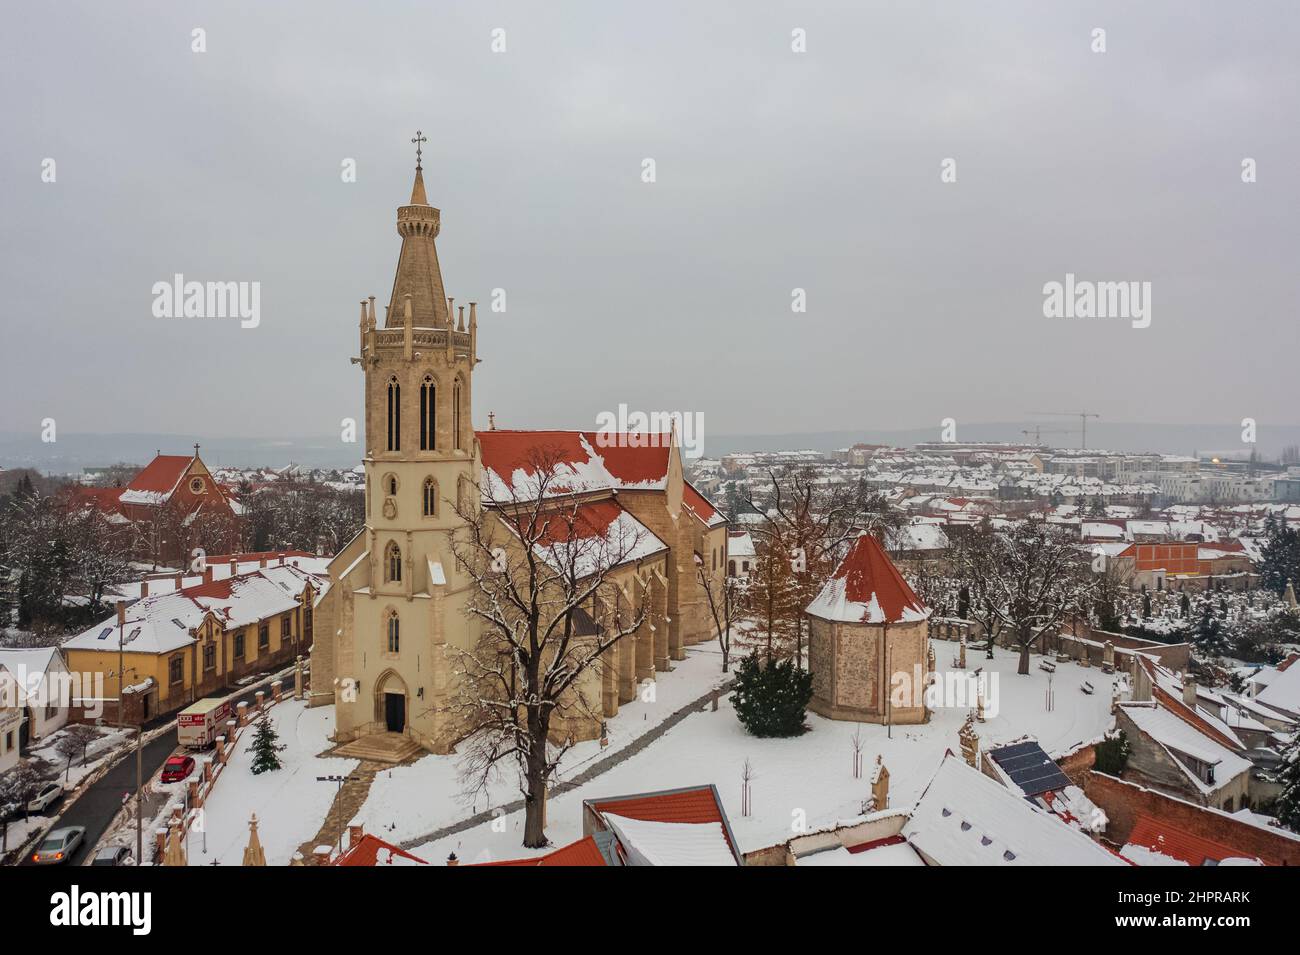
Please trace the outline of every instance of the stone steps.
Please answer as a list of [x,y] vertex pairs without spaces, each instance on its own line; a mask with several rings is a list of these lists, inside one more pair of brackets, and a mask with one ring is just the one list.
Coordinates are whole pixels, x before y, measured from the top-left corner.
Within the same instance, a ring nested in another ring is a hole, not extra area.
[[424,753],[424,748],[410,738],[401,734],[391,733],[369,735],[343,745],[336,748],[331,755],[393,765],[410,761]]

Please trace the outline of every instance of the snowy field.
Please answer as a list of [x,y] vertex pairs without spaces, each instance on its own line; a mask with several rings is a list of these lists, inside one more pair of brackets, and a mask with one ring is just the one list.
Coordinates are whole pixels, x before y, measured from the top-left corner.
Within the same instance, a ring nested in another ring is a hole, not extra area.
[[[367,800],[357,816],[367,830],[391,842],[400,842],[421,836],[496,805],[506,804],[522,797],[516,774],[509,772],[494,781],[487,792],[465,792],[465,784],[459,777],[460,758],[454,754],[447,756],[425,756],[412,765],[385,770],[376,776]],[[621,705],[618,715],[608,721],[609,745],[602,750],[597,740],[577,744],[564,756],[557,782],[582,772],[591,762],[621,749],[724,680],[717,644],[702,644],[686,648],[687,659],[674,662],[672,672],[657,674],[657,680],[642,684],[637,700]]]
[[[548,835],[555,846],[581,838],[581,800],[710,783],[716,784],[743,852],[786,841],[801,821],[809,831],[858,815],[869,788],[866,779],[878,753],[891,773],[890,806],[901,807],[915,800],[947,749],[960,752],[957,734],[969,707],[937,710],[927,725],[894,727],[889,739],[884,725],[862,724],[864,778],[852,778],[852,737],[860,724],[829,721],[809,713],[810,732],[790,740],[762,740],[746,735],[725,699],[718,712],[695,713],[645,750],[574,791],[553,798],[548,808]],[[1017,676],[1018,654],[997,648],[995,660],[987,661],[981,651],[967,651],[970,670],[980,665],[997,675],[998,713],[977,727],[982,747],[1033,734],[1050,754],[1101,735],[1113,723],[1109,712],[1114,677],[1070,663],[1059,664],[1053,680],[1054,710],[1046,713],[1047,673],[1037,668],[1041,655],[1031,657],[1031,675]],[[523,813],[519,812],[414,849],[420,857],[439,864],[453,851],[465,862],[522,857],[533,853],[521,848]],[[741,773],[746,759],[752,767],[752,815],[743,818],[740,803]],[[935,641],[938,671],[949,670],[956,644]],[[394,816],[409,796],[402,792],[389,792]],[[1085,679],[1096,688],[1091,696],[1079,689]]]
[[205,834],[192,831],[189,837],[189,865],[210,865],[214,858],[224,865],[241,865],[249,834],[249,816],[255,812],[259,821],[259,837],[265,849],[267,865],[287,865],[300,844],[316,836],[337,792],[336,784],[315,781],[318,775],[344,775],[359,765],[357,760],[316,756],[331,745],[328,739],[334,728],[334,707],[306,708],[304,702],[289,700],[270,708],[269,717],[286,749],[279,754],[283,768],[258,775],[251,774],[251,746],[255,733],[255,723],[245,727],[235,750],[217,782],[205,808]]

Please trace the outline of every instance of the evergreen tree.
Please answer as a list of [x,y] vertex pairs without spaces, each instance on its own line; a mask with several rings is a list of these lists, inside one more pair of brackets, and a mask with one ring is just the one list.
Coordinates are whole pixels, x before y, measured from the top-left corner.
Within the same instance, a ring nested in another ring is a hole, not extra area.
[[736,674],[735,690],[730,698],[739,719],[750,734],[760,737],[792,737],[806,732],[805,712],[812,695],[812,678],[810,673],[795,665],[792,659],[779,660],[767,658],[755,651],[741,661]]
[[287,748],[279,743],[279,737],[269,720],[267,713],[263,712],[256,729],[252,745],[253,759],[251,770],[254,775],[283,768],[277,754]]
[[1270,514],[1265,523],[1266,540],[1262,549],[1259,567],[1260,585],[1265,589],[1272,591],[1280,596],[1284,593],[1287,581],[1300,582],[1300,535]]
[[1275,804],[1276,817],[1282,825],[1294,832],[1300,833],[1300,734],[1296,734],[1283,751],[1281,764],[1274,776],[1275,781],[1281,784],[1282,790]]
[[1111,776],[1120,777],[1125,768],[1130,754],[1131,747],[1124,732],[1120,729],[1113,736],[1109,736],[1094,747],[1095,755],[1094,770]]

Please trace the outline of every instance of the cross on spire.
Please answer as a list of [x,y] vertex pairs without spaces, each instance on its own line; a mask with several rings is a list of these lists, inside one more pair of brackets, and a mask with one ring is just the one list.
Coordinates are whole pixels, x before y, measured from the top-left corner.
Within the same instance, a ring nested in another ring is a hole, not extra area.
[[416,170],[422,170],[422,144],[428,141],[427,137],[423,136],[422,131],[417,129],[416,136],[410,141],[417,146],[417,163]]

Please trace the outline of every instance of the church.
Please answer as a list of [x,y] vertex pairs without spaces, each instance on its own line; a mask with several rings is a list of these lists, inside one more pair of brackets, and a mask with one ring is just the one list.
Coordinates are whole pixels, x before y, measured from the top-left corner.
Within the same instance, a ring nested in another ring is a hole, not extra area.
[[593,704],[555,730],[575,740],[597,738],[602,720],[636,697],[643,684],[685,657],[685,648],[714,638],[703,582],[720,585],[726,574],[726,519],[685,480],[677,435],[612,435],[587,431],[474,430],[472,381],[479,361],[477,304],[458,305],[446,295],[437,250],[442,214],[428,203],[418,155],[410,201],[398,208],[396,226],[402,241],[390,297],[381,322],[372,296],[361,303],[357,344],[364,391],[365,528],[330,562],[328,584],[318,600],[316,638],[311,652],[313,705],[336,704],[336,743],[380,736],[375,742],[447,754],[469,730],[452,705],[461,655],[478,645],[478,625],[467,611],[474,581],[455,554],[470,525],[467,515],[491,508],[502,492],[517,502],[529,495],[530,461],[554,460],[564,479],[547,490],[544,501],[582,509],[584,526],[617,527],[637,534],[638,546],[607,574],[635,606],[641,625],[607,649],[580,690]]

